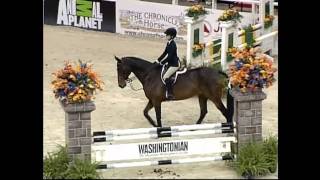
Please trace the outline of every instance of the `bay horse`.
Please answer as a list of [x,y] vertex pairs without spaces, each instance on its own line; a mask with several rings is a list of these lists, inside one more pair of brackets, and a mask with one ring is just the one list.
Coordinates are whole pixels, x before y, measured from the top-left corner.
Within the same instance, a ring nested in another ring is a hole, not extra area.
[[[124,88],[128,79],[130,74],[133,73],[142,84],[145,95],[149,101],[144,110],[144,115],[151,125],[155,127],[162,127],[161,118],[161,103],[167,100],[165,96],[165,87],[161,79],[160,75],[162,68],[158,63],[152,63],[136,57],[122,57],[121,59],[115,56],[117,63],[118,84],[120,88]],[[224,86],[222,75],[227,76],[224,73],[212,68],[204,67],[199,67],[201,68],[187,70],[184,74],[179,75],[177,80],[173,87],[174,100],[182,100],[196,96],[199,98],[200,109],[200,116],[196,123],[200,124],[207,113],[207,99],[211,100],[227,120],[230,124],[232,121],[226,108],[222,102],[222,98]],[[157,122],[157,126],[148,113],[154,106],[155,109]]]

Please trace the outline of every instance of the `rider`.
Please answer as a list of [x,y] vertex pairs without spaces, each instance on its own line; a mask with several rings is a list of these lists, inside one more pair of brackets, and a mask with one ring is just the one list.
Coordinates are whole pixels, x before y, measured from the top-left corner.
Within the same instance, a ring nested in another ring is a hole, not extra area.
[[[166,93],[166,98],[169,99],[174,99],[172,85],[173,85],[173,81],[170,80],[170,76],[174,74],[179,68],[179,59],[177,55],[177,47],[175,42],[174,39],[176,37],[177,31],[173,28],[169,28],[164,32],[166,35],[166,37],[168,41],[165,49],[161,56],[158,58],[157,62],[163,65],[166,63],[168,63],[168,69],[164,75],[163,77],[165,81]],[[167,55],[168,55],[165,59],[163,58]]]

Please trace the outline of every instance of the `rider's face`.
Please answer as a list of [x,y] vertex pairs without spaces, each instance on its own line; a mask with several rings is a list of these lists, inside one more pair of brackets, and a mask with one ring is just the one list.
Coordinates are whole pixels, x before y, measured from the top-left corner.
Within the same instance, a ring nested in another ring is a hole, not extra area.
[[166,39],[169,40],[171,39],[171,36],[170,35],[166,35]]

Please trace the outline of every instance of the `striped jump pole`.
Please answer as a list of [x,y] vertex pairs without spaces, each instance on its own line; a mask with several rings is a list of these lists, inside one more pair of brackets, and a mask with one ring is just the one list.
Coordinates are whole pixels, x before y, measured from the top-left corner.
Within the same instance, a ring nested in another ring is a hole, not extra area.
[[145,128],[127,129],[119,130],[99,131],[93,132],[93,136],[119,136],[128,135],[147,134],[158,134],[164,131],[180,132],[184,131],[203,130],[207,130],[221,128],[231,128],[236,126],[235,122],[233,123],[220,123],[206,124],[186,125],[177,126],[163,127]]
[[119,163],[101,164],[96,168],[99,169],[105,169],[124,168],[132,167],[147,166],[163,165],[176,164],[182,164],[198,162],[217,161],[226,160],[230,160],[234,159],[234,156],[232,155],[226,155],[222,156],[211,156],[205,157],[191,158],[175,159],[171,160],[145,161],[137,162]]
[[236,133],[236,129],[235,128],[233,129],[216,129],[208,130],[188,131],[177,132],[177,131],[162,132],[155,134],[141,134],[122,136],[105,136],[107,135],[94,136],[93,140],[94,144],[96,142],[107,142],[114,141],[143,139],[155,139],[167,137],[182,137],[189,136],[204,135],[217,134]]

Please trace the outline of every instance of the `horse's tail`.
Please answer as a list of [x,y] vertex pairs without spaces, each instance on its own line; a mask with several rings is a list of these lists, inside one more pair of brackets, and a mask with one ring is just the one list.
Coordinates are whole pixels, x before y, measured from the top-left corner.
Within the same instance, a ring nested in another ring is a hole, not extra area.
[[226,95],[227,101],[227,121],[228,123],[232,123],[233,121],[234,102],[234,98],[233,97],[230,93],[228,86],[228,84],[227,86],[229,80],[228,77],[229,78],[227,74],[224,72],[220,70],[219,69],[218,73],[221,74],[227,78],[224,85],[225,85],[223,92],[223,96],[225,97]]
[[224,72],[220,70],[219,69],[218,73],[224,75],[227,79],[228,77],[228,75]]

